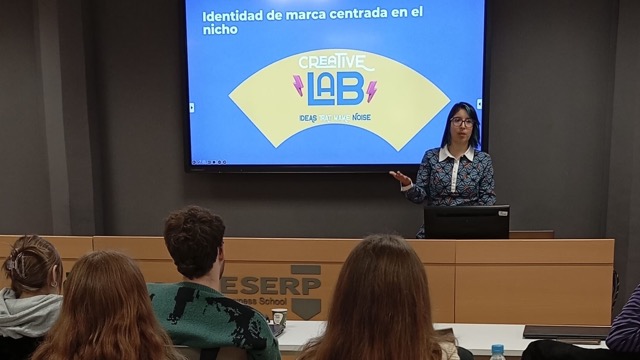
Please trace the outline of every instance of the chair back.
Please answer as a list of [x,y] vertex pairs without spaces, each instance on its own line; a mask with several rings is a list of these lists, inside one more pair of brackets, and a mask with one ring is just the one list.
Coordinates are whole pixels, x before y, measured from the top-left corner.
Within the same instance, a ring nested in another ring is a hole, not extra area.
[[248,355],[246,351],[242,349],[234,347],[227,347],[208,349],[201,349],[189,347],[181,345],[174,345],[174,349],[188,360],[248,360]]
[[216,360],[248,360],[248,355],[246,351],[242,349],[234,347],[222,347],[219,351]]
[[523,360],[638,360],[638,353],[620,353],[612,351],[608,349],[601,348],[593,349],[583,348],[575,345],[553,340],[537,340],[530,343],[524,351],[521,358]]
[[175,345],[174,348],[179,354],[183,356],[188,360],[200,360],[201,350],[202,349],[193,348],[185,346],[179,345]]

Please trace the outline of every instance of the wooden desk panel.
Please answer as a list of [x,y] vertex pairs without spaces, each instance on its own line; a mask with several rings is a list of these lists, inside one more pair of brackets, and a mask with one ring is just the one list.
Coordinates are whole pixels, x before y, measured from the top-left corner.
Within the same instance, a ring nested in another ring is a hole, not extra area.
[[[295,239],[225,238],[225,271],[222,283],[222,292],[226,295],[252,306],[264,314],[270,314],[270,309],[276,307],[286,307],[290,309],[289,318],[293,320],[303,319],[292,308],[293,303],[302,304],[298,312],[307,317],[314,313],[319,302],[319,312],[310,317],[315,320],[326,320],[328,307],[341,266],[353,248],[359,243],[360,239]],[[433,308],[434,321],[454,322],[454,277],[455,245],[450,241],[409,241],[425,264],[429,279]],[[111,249],[121,251],[135,259],[148,282],[177,282],[182,278],[175,268],[162,238],[158,237],[94,237],[95,249]],[[308,275],[303,272],[313,270]],[[314,302],[311,306],[306,300]]]
[[[293,320],[326,320],[332,296],[342,263],[300,263],[295,264],[270,262],[260,263],[247,263],[231,261],[226,263],[225,274],[222,283],[222,292],[230,297],[254,307],[265,314],[270,314],[270,308],[285,307],[290,309],[289,318]],[[427,265],[426,269],[429,275],[429,283],[432,302],[434,319],[453,319],[454,311],[454,267],[446,265]],[[308,314],[297,314],[295,310],[291,311],[292,307],[298,300],[316,300],[320,306],[317,313],[311,309]],[[309,265],[315,266],[320,270],[318,274],[292,274],[292,266]],[[256,268],[260,269],[257,276]]]
[[[610,321],[610,310],[613,263],[613,239],[582,239],[576,240],[554,239],[512,239],[505,240],[408,240],[425,265],[429,279],[435,322],[500,323],[534,323],[608,325]],[[311,319],[324,320],[336,280],[342,264],[359,239],[297,239],[225,238],[226,267],[223,288],[229,297],[252,302],[262,312],[267,313],[278,301],[285,302],[288,309],[295,299],[320,299],[320,311]],[[65,271],[69,271],[75,260],[92,249],[112,249],[121,251],[136,259],[148,282],[176,282],[182,278],[175,268],[161,237],[64,237],[44,236],[55,245],[63,258]],[[0,244],[12,244],[19,236],[0,236]],[[289,317],[293,320],[301,318],[292,311]],[[10,251],[8,246],[0,255],[5,256]]]
[[[92,251],[93,247],[92,241],[92,237],[72,236],[41,236],[54,245],[63,260],[63,266],[65,274],[69,272],[79,257],[87,253]],[[0,235],[0,267],[3,263],[10,252],[12,246],[21,235]],[[4,268],[0,272],[0,288],[10,286],[10,281],[4,277]]]
[[182,276],[177,270],[166,248],[163,237],[127,237],[105,236],[96,236],[94,239],[94,250],[117,250],[133,258],[138,264],[147,282],[178,282],[182,280]]
[[[225,273],[226,282],[223,282],[223,292],[229,296],[247,303],[264,313],[270,313],[270,308],[280,305],[290,308],[299,299],[318,299],[321,305],[320,312],[313,319],[326,319],[328,307],[341,266],[351,251],[360,241],[359,239],[266,239],[226,238],[225,243],[225,253],[227,261]],[[453,321],[454,274],[455,248],[451,241],[409,241],[425,264],[430,279],[430,291],[433,303],[435,321]],[[253,290],[238,288],[238,283],[242,283],[243,279],[254,286],[260,281],[266,281],[259,287],[274,286],[278,289],[268,288],[269,296],[241,293]],[[306,275],[295,274],[292,265],[309,265],[318,267],[318,273]],[[301,289],[292,285],[303,286],[304,279],[312,283],[316,278],[322,285],[316,289],[309,289],[308,294],[303,294]],[[293,310],[289,317],[294,320],[302,318]],[[260,276],[255,275],[258,267]]]
[[557,239],[553,240],[514,240],[458,241],[456,249],[456,284],[455,323],[549,324],[609,325],[611,320],[611,299],[614,241],[610,239]]
[[168,260],[172,263],[170,255],[167,250],[164,241],[162,237],[140,237],[118,236],[93,236],[94,250],[116,250],[124,253],[137,260]]
[[427,265],[426,268],[429,285],[429,289],[431,301],[433,322],[454,322],[455,318],[455,312],[454,308],[455,302],[455,265]]
[[614,239],[513,239],[509,240],[456,240],[456,264],[512,264],[516,263],[527,264],[613,264]]
[[612,267],[607,265],[555,265],[543,266],[514,264],[516,265],[459,265],[456,270],[456,287],[455,322],[460,323],[538,324],[611,325],[611,301]]
[[146,282],[158,282],[162,283],[169,282],[178,282],[182,281],[183,277],[177,270],[172,261],[168,260],[145,260],[135,259],[142,272]]
[[[357,239],[324,239],[302,238],[231,238],[225,238],[225,249],[228,260],[248,261],[303,262],[336,262],[343,263],[351,251],[361,240]],[[419,240],[409,240],[410,245],[414,248],[424,263],[453,264],[455,260],[455,245],[449,240],[433,240],[429,241]]]

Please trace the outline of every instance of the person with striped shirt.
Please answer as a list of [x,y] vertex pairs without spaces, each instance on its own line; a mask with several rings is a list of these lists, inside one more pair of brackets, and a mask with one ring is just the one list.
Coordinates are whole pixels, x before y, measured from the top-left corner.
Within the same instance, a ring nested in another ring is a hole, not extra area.
[[606,344],[610,349],[618,352],[635,353],[640,353],[640,285],[638,285],[625,305],[620,313],[614,320],[612,324],[611,329],[606,340]]

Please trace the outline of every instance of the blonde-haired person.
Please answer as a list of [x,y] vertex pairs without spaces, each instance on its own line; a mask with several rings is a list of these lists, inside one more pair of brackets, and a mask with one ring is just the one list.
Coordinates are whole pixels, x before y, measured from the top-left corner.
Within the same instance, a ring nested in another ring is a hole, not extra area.
[[324,334],[306,344],[298,360],[362,359],[373,360],[403,359],[422,360],[460,359],[452,339],[437,335],[432,324],[431,307],[426,273],[423,265],[415,252],[403,238],[393,235],[380,234],[368,236],[353,249],[342,267],[335,289]]
[[6,278],[10,280],[11,287],[0,289],[0,359],[7,360],[19,360],[28,358],[51,327],[58,317],[63,296],[59,295],[62,281],[63,267],[60,256],[53,245],[45,239],[36,235],[26,235],[17,239],[12,246],[11,250],[2,267],[5,273]]
[[158,323],[153,312],[143,275],[132,259],[125,255],[114,251],[97,251],[81,257],[73,267],[64,284],[64,299],[59,318],[33,356],[33,360],[63,360],[77,359],[130,360],[183,359],[173,350],[170,339]]

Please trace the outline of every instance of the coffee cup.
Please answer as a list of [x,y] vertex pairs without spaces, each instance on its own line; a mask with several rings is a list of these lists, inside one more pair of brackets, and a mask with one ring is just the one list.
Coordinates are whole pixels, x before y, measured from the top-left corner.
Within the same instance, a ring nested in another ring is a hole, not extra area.
[[283,326],[281,327],[286,327],[287,314],[288,310],[285,308],[273,308],[275,309],[271,309],[272,313],[272,317],[274,324],[279,325]]

